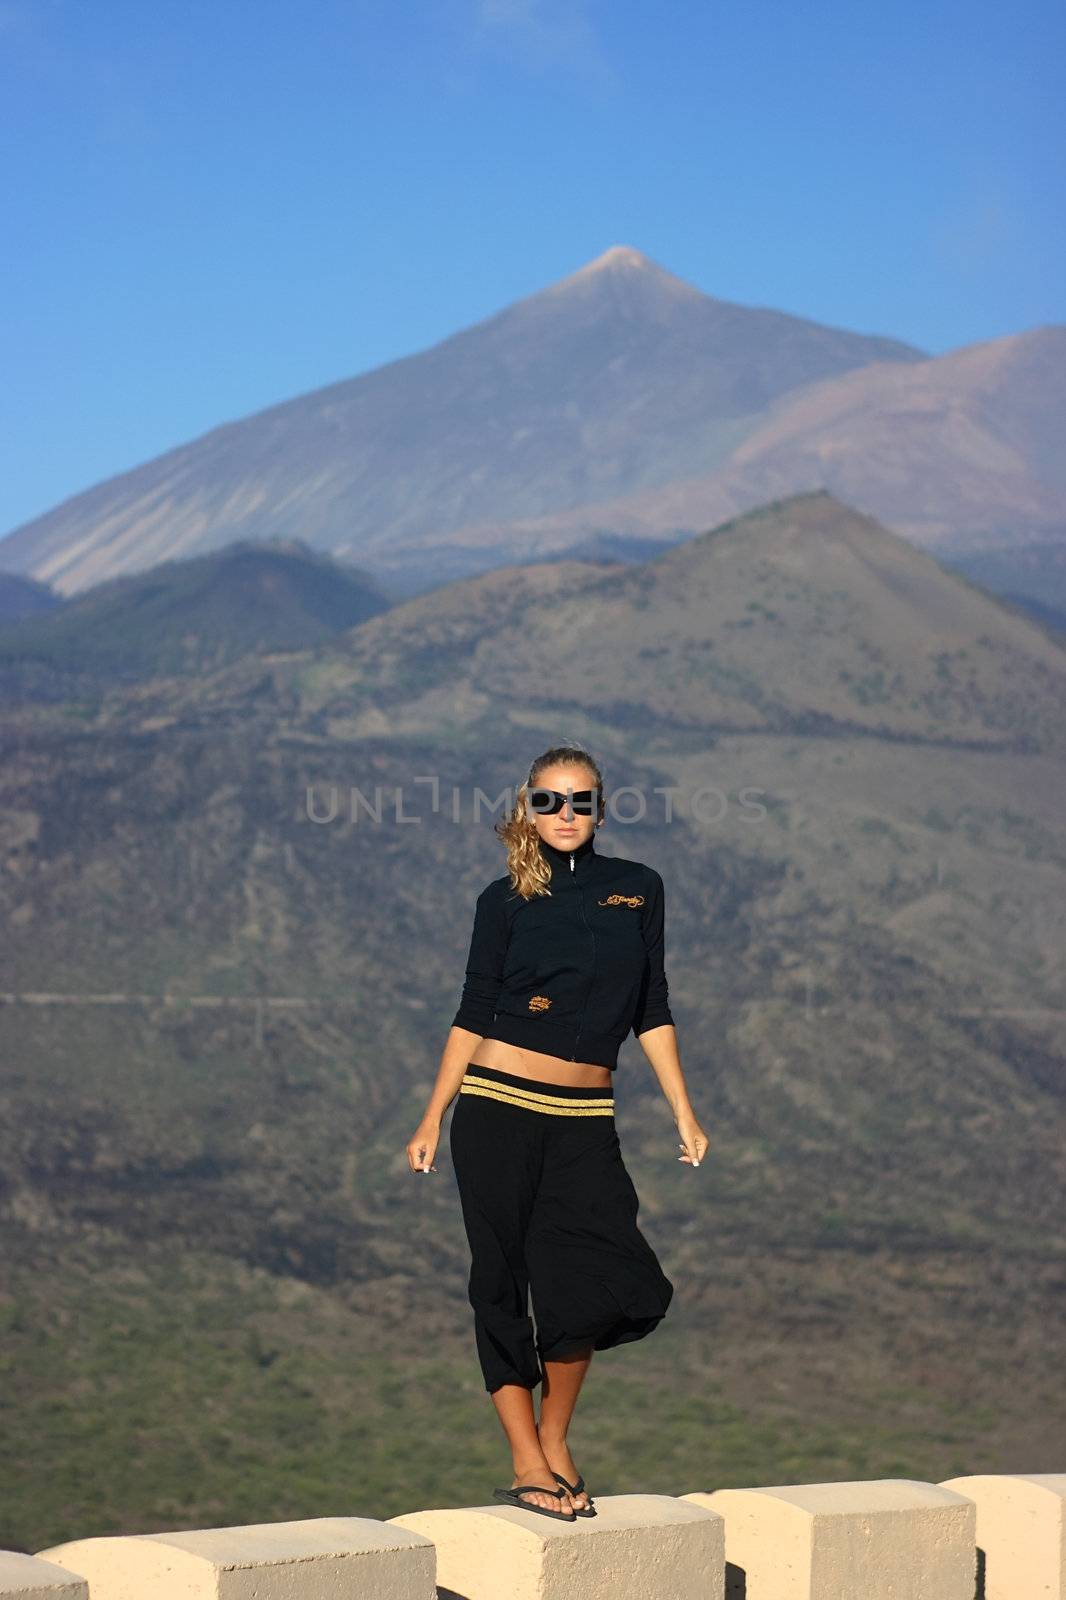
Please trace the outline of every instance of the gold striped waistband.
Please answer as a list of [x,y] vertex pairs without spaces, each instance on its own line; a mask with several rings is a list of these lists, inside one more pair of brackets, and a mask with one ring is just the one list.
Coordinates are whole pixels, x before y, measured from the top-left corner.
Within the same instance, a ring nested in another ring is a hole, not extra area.
[[473,1073],[467,1073],[460,1086],[460,1094],[477,1095],[552,1115],[587,1116],[614,1116],[614,1098],[612,1093],[574,1097],[570,1097],[532,1090],[480,1077]]

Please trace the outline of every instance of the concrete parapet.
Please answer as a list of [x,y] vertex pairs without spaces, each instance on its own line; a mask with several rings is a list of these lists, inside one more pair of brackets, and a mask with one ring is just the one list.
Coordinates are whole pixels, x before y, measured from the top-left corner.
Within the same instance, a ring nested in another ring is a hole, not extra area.
[[963,1475],[935,1484],[903,1478],[730,1488],[681,1495],[629,1494],[596,1498],[597,1517],[562,1523],[507,1504],[414,1511],[382,1521],[361,1517],[340,1517],[75,1540],[29,1554],[0,1550],[0,1600],[620,1600],[976,1600],[1066,1600],[1066,1479],[1066,1474]]
[[376,1520],[357,1517],[328,1518],[139,1535],[97,1537],[65,1543],[37,1553],[40,1557],[87,1579],[92,1600],[223,1600],[364,1600],[436,1600],[434,1551],[430,1542],[411,1531]]
[[940,1486],[971,1498],[976,1505],[976,1538],[983,1579],[982,1600],[1066,1600],[1066,1474],[992,1474],[965,1476],[944,1480]]
[[726,1600],[839,1600],[843,1596],[864,1600],[975,1600],[976,1518],[972,1500],[947,1488],[907,1478],[726,1489],[682,1495],[681,1499],[721,1513],[725,1520]]
[[85,1579],[39,1557],[13,1551],[0,1550],[0,1600],[89,1600],[89,1589]]
[[717,1511],[658,1494],[625,1494],[595,1498],[597,1516],[566,1523],[506,1504],[407,1513],[389,1520],[433,1540],[437,1554],[437,1580],[442,1598],[456,1596],[466,1600],[620,1600],[724,1600],[724,1526]]

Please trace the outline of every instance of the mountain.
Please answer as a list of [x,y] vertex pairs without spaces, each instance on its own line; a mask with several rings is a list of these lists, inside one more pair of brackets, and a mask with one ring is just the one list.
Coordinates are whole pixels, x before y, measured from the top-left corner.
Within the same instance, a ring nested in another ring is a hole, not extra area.
[[62,605],[62,597],[54,592],[49,586],[13,573],[0,572],[0,626],[26,618],[40,616]]
[[455,530],[482,526],[492,531],[475,557],[482,567],[517,558],[504,525],[671,483],[718,467],[784,394],[877,360],[908,365],[925,353],[897,340],[852,333],[765,308],[743,306],[708,296],[629,247],[616,246],[577,272],[426,350],[230,423],[73,497],[8,534],[0,545],[0,565],[47,580],[65,594],[169,558],[209,551],[238,538],[294,537],[353,561],[394,566],[393,551],[409,545],[402,569],[420,581],[455,574],[448,545]]
[[[866,517],[818,492],[752,512],[634,569],[571,563],[500,570],[396,607],[310,650],[244,656],[210,674],[139,682],[65,718],[22,703],[5,710],[0,915],[18,937],[4,944],[0,986],[6,992],[286,995],[353,1013],[353,1030],[323,1050],[342,1053],[374,1114],[406,1099],[411,1077],[398,1058],[387,1078],[364,1082],[380,1050],[425,1052],[450,1005],[470,891],[498,859],[487,816],[473,825],[468,808],[474,783],[493,796],[551,736],[570,731],[604,752],[609,784],[641,783],[650,811],[635,827],[615,819],[603,847],[661,858],[675,887],[672,942],[678,1002],[696,1030],[767,994],[786,996],[803,961],[891,1043],[902,997],[944,1008],[929,1041],[900,1040],[895,1084],[908,1083],[916,1117],[932,1090],[933,1049],[943,1092],[975,1062],[951,1016],[960,1005],[1029,1009],[1033,1018],[1004,1024],[1014,1054],[1063,984],[1061,779],[1066,658],[1061,642]],[[304,808],[308,783],[359,790],[382,815],[315,827]],[[652,783],[719,789],[728,802],[719,821],[684,811],[669,825]],[[877,1085],[854,1079],[847,1028],[810,1070],[877,1109]],[[65,1026],[61,1012],[4,1058],[43,1072]],[[138,1024],[148,1061],[153,1037],[200,1030],[196,1015],[148,1006]],[[996,1198],[973,1192],[973,1226],[989,1234],[1018,1225],[1009,1189]],[[315,1057],[318,1024],[295,1013],[269,1023]],[[861,1215],[902,1206],[865,1174]],[[769,1061],[755,1052],[752,1081],[731,1081],[734,1109],[754,1095]],[[923,1180],[936,1191],[938,1139],[896,1157],[931,1161]],[[106,1054],[95,1092],[109,1102],[119,1058]],[[405,828],[395,818],[396,785],[422,822]],[[433,811],[416,775],[437,776],[442,797]],[[753,821],[739,795],[751,784],[767,814]],[[84,1180],[108,1191],[110,1167],[89,1166]],[[996,1137],[1008,1135],[1009,1098],[996,1110]],[[231,1227],[253,1242],[258,1224],[248,1215]],[[0,1007],[4,1027],[23,1027],[20,1010]],[[463,800],[457,827],[448,797],[453,784]],[[148,1184],[141,1205],[162,1202]]]
[[992,550],[968,550],[942,555],[941,559],[987,589],[1030,609],[1034,615],[1044,615],[1054,623],[1056,617],[1066,617],[1066,540],[1045,540],[1032,543],[1022,542]]
[[[653,541],[672,541],[785,495],[822,487],[938,555],[960,563],[997,551],[1003,587],[1012,588],[1025,569],[1029,544],[1060,552],[1066,544],[1066,480],[1059,443],[1066,425],[1066,326],[1049,326],[913,362],[876,361],[781,396],[720,465],[709,472],[574,510],[511,523],[506,530],[514,558],[624,552],[628,540],[638,560]],[[495,546],[500,528],[459,530],[452,543]]]
[[211,672],[247,653],[305,648],[325,640],[387,608],[391,601],[362,572],[292,541],[255,544],[245,540],[214,554],[163,563],[146,573],[104,581],[43,615],[0,628],[0,687],[51,697],[68,692],[73,684]]
[[[337,668],[321,677],[321,696],[300,677],[302,714],[359,736],[430,737],[448,718],[454,733],[490,746],[501,721],[551,720],[557,706],[619,738],[636,729],[636,751],[724,735],[866,737],[943,747],[1066,754],[1061,712],[1066,693],[1062,642],[903,539],[821,490],[749,511],[640,565],[607,566],[574,562],[505,569],[410,600],[336,642]],[[254,668],[228,682],[230,695],[243,695]]]
[[[491,807],[549,741],[586,738],[604,765],[611,812],[596,848],[654,863],[667,885],[667,969],[687,1080],[713,1148],[698,1175],[677,1163],[672,1119],[636,1041],[624,1044],[617,1080],[619,1130],[646,1229],[678,1291],[672,1321],[631,1359],[593,1367],[587,1420],[602,1492],[623,1492],[635,1449],[644,1481],[770,1481],[760,1469],[941,1477],[975,1449],[1008,1467],[1054,1453],[1062,1425],[1047,1388],[1066,1334],[1066,1081],[1061,998],[1066,986],[1065,649],[1045,630],[854,509],[820,491],[759,508],[634,567],[571,561],[499,569],[394,607],[311,649],[244,656],[210,674],[117,685],[105,698],[3,710],[0,836],[0,1345],[8,1458],[25,1464],[5,1501],[14,1539],[38,1549],[54,1535],[174,1525],[174,1518],[315,1515],[332,1503],[392,1515],[424,1487],[462,1495],[489,1458],[466,1293],[468,1263],[444,1128],[435,1178],[414,1183],[405,1158],[457,1001],[475,894],[504,868]],[[73,1429],[94,1442],[80,1472],[63,1470]],[[445,1408],[426,1431],[426,1394]]]

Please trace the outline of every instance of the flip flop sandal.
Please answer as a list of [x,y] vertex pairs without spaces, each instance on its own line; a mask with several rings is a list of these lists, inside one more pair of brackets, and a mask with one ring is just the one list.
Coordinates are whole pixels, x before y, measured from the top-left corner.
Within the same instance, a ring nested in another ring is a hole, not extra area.
[[494,1488],[492,1492],[494,1496],[520,1508],[555,1519],[571,1522],[577,1518],[574,1510],[558,1511],[532,1504],[519,1498],[522,1494],[539,1493],[555,1496],[562,1500],[564,1493],[563,1489],[555,1490],[536,1485],[524,1486],[520,1485],[510,1489]]
[[[553,1475],[560,1484],[571,1494],[576,1495],[587,1491],[583,1477],[579,1475],[575,1484],[570,1484],[560,1473],[553,1471]],[[583,1508],[573,1508],[576,1516],[590,1517],[596,1516],[595,1503],[592,1496],[588,1494],[588,1505]]]

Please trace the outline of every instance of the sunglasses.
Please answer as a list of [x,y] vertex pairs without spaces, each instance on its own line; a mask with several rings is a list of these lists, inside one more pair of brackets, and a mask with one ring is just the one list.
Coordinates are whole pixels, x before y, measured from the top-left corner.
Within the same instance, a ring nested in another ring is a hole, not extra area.
[[578,791],[568,790],[566,795],[550,789],[537,788],[529,791],[528,798],[530,809],[535,813],[543,815],[554,815],[560,813],[567,804],[568,798],[572,800],[574,815],[593,815],[594,797],[598,800],[601,790],[597,788]]

